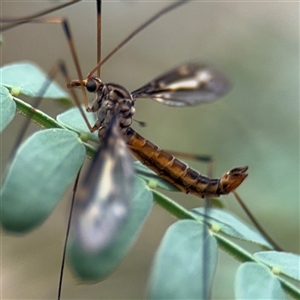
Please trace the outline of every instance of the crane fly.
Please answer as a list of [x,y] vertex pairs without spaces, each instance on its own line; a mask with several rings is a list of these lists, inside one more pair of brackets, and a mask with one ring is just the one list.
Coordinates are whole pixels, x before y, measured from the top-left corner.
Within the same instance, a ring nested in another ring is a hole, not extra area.
[[[226,93],[228,88],[225,78],[210,67],[193,62],[186,62],[154,79],[147,84],[130,93],[118,84],[102,84],[99,73],[95,78],[91,72],[84,81],[79,75],[79,80],[71,81],[68,87],[81,87],[92,93],[96,93],[96,100],[90,108],[85,100],[87,110],[97,114],[97,120],[94,126],[89,125],[90,131],[98,131],[101,144],[83,182],[77,192],[73,235],[81,248],[93,255],[96,251],[104,252],[126,225],[131,217],[133,190],[133,171],[128,152],[128,148],[135,156],[164,179],[182,191],[202,198],[226,194],[234,190],[247,177],[247,167],[237,168],[232,169],[219,179],[211,179],[196,172],[167,152],[162,150],[141,136],[131,128],[132,118],[134,114],[134,103],[139,98],[151,98],[166,105],[177,106],[194,106],[200,98],[200,103],[210,102]],[[198,285],[205,284],[209,282],[205,280],[208,270],[205,266],[210,263],[207,259],[211,254],[210,249],[199,246],[190,258],[203,257],[204,264],[202,281],[196,280]],[[177,251],[180,256],[173,256],[179,244],[184,244],[185,249],[189,247],[185,240],[177,238],[174,248],[168,254],[173,260],[172,264],[177,266],[177,260],[181,260],[184,247]],[[193,237],[196,241],[199,236],[199,223],[194,225],[197,234]],[[240,231],[234,219],[232,223],[235,233]],[[170,273],[160,280],[169,284]],[[206,291],[201,294],[207,299],[210,294]],[[185,286],[185,282],[179,281],[183,284],[179,286],[180,292]],[[187,280],[192,281],[190,274],[185,272]],[[191,227],[184,231],[184,236],[188,235]],[[209,217],[203,220],[211,225]],[[105,59],[96,66],[97,71]],[[27,22],[27,19],[19,21],[19,24]],[[184,265],[179,271],[184,274]],[[215,221],[223,220],[216,216]],[[188,259],[185,266],[191,265]],[[201,239],[204,240],[209,234],[208,233]],[[155,297],[162,299],[169,297]],[[184,297],[193,299],[198,297]],[[236,253],[242,254],[237,249]],[[211,230],[211,235],[215,232]],[[272,279],[277,277],[272,275]],[[157,195],[155,190],[153,194]]]
[[[133,181],[133,171],[126,145],[134,155],[144,164],[153,170],[162,178],[182,191],[202,198],[209,197],[217,197],[224,194],[228,194],[237,188],[247,176],[247,167],[234,168],[226,173],[219,179],[212,179],[202,175],[141,136],[131,128],[132,120],[135,111],[134,104],[137,98],[149,98],[170,106],[192,106],[204,103],[209,103],[226,94],[229,89],[229,83],[221,73],[209,66],[194,62],[186,62],[157,77],[148,83],[130,93],[126,88],[114,83],[103,84],[98,76],[93,76],[94,72],[99,72],[100,68],[108,58],[103,59],[88,75],[86,79],[82,78],[73,45],[69,43],[77,68],[79,79],[68,82],[68,88],[81,87],[85,106],[87,111],[96,113],[97,120],[94,126],[87,124],[91,132],[97,131],[101,145],[78,191],[75,208],[74,231],[75,240],[79,242],[81,247],[91,253],[101,251],[111,244],[120,228],[124,223],[130,210],[130,203]],[[180,1],[168,6],[142,25],[136,33],[162,15],[187,1]],[[86,95],[86,91],[97,94],[91,107],[89,107]],[[68,27],[64,21],[63,23],[66,35],[70,42],[72,37]],[[89,185],[93,181],[92,189]]]
[[[117,184],[112,184],[114,175],[122,169],[125,180],[132,171],[124,161],[128,156],[123,146],[116,147],[120,142],[120,138],[124,140],[135,157],[165,180],[184,192],[203,198],[208,197],[217,197],[221,195],[228,194],[237,188],[247,176],[247,167],[234,168],[226,173],[219,179],[211,179],[190,168],[170,154],[164,151],[141,136],[130,127],[135,110],[134,105],[135,100],[142,97],[149,98],[170,106],[189,106],[211,101],[216,99],[223,95],[228,89],[227,80],[218,72],[204,65],[195,63],[185,63],[165,73],[130,94],[123,86],[112,83],[105,84],[97,77],[91,77],[84,80],[73,80],[68,84],[68,88],[85,86],[87,91],[97,95],[91,107],[87,107],[87,112],[97,112],[97,121],[93,127],[89,125],[91,132],[98,130],[99,139],[105,141],[101,151],[108,157],[103,173],[101,167],[92,167],[100,171],[96,178],[96,182],[107,182],[105,189],[99,187],[99,193],[95,193],[95,197],[85,197],[93,208],[97,202],[102,208],[98,208],[97,211],[110,211],[110,207],[116,205],[115,200],[123,199],[124,193],[121,188],[117,188]],[[89,217],[90,223],[107,226],[110,222],[103,223],[98,219],[102,217],[102,213],[96,214],[96,209],[91,209],[88,204],[86,210],[91,212]],[[108,231],[94,228],[90,241],[94,245],[97,235],[104,236],[103,232]],[[125,214],[120,213],[118,219],[117,214],[113,213],[114,218],[108,218],[120,224],[110,227],[116,228],[122,224]],[[94,248],[89,246],[85,234],[79,234],[84,238],[83,247]],[[102,159],[95,160],[94,164],[103,164],[103,156]],[[111,127],[117,127],[121,135],[111,133],[116,129]],[[128,168],[119,168],[121,164],[126,164]],[[84,229],[87,222],[82,222]],[[96,198],[104,200],[98,202]],[[113,162],[115,158],[119,163]],[[122,203],[130,203],[123,200]],[[113,152],[115,155],[108,154]],[[105,196],[101,197],[103,192]]]
[[[135,112],[134,103],[137,98],[149,98],[170,106],[191,106],[215,100],[224,95],[229,89],[229,83],[221,73],[206,65],[190,62],[184,63],[159,76],[131,93],[119,84],[111,83],[104,84],[99,77],[92,76],[96,72],[100,75],[100,67],[118,50],[134,36],[161,16],[186,2],[187,1],[178,1],[166,7],[147,20],[122,42],[102,60],[99,47],[97,66],[88,74],[87,78],[83,80],[69,25],[66,20],[61,20],[79,78],[68,83],[68,88],[81,87],[85,107],[87,112],[94,112],[98,116],[95,125],[91,126],[81,109],[79,101],[73,91],[72,96],[81,113],[90,131],[99,131],[98,135],[100,140],[108,141],[115,138],[115,142],[104,143],[105,147],[100,148],[98,158],[92,163],[100,167],[93,167],[89,173],[95,174],[95,168],[100,172],[92,178],[96,182],[103,181],[106,185],[105,189],[91,189],[90,194],[84,193],[78,193],[85,196],[76,202],[81,203],[87,202],[77,210],[75,206],[75,216],[86,220],[87,218],[81,207],[89,213],[90,222],[81,222],[75,219],[74,223],[81,224],[84,230],[77,227],[78,238],[82,247],[88,250],[95,251],[104,248],[110,243],[114,236],[110,230],[116,232],[126,218],[128,208],[121,204],[130,203],[124,200],[124,194],[121,188],[117,188],[112,174],[122,171],[125,179],[127,174],[133,172],[123,160],[128,157],[123,147],[119,147],[120,153],[113,145],[118,143],[119,136],[115,134],[107,137],[108,133],[116,132],[109,127],[118,126],[122,136],[134,155],[146,165],[152,169],[160,176],[181,190],[202,197],[211,197],[229,193],[239,186],[247,176],[247,167],[235,168],[228,172],[220,179],[210,179],[189,168],[171,155],[161,150],[139,135],[131,128],[132,118]],[[103,217],[104,211],[108,216],[110,211],[115,224],[110,221],[108,227],[104,229],[106,223],[98,219]],[[91,107],[89,108],[86,91],[97,94]],[[103,158],[101,153],[106,153],[108,163],[104,164],[100,163]],[[89,235],[81,232],[87,229],[88,225],[93,234]],[[101,5],[98,5],[98,23],[100,20]],[[114,164],[111,153],[115,153],[115,162]],[[86,236],[91,236],[89,246]],[[121,166],[122,164],[127,165],[128,171]],[[102,236],[104,232],[108,233],[106,237]],[[110,121],[117,115],[114,122]],[[86,176],[91,180],[90,175]]]

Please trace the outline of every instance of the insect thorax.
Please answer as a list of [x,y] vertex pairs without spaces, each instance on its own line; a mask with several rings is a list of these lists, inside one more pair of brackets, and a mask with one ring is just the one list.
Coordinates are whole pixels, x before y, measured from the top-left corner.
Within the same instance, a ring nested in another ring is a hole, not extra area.
[[97,96],[93,103],[92,107],[92,111],[96,112],[97,119],[95,125],[99,130],[98,136],[101,141],[112,118],[117,112],[118,116],[118,121],[120,130],[123,131],[132,124],[132,119],[135,112],[134,104],[134,100],[132,97],[130,92],[122,86],[114,83],[102,84],[104,83],[99,84],[99,78],[92,78],[98,82],[98,88],[96,92]]

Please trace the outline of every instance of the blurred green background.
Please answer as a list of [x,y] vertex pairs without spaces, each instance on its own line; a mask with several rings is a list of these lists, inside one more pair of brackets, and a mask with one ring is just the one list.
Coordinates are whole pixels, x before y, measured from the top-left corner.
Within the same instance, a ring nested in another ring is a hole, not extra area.
[[[209,63],[221,69],[231,80],[233,88],[228,96],[212,104],[191,108],[179,109],[167,107],[149,100],[138,100],[136,106],[136,119],[147,122],[147,128],[135,127],[138,132],[163,148],[200,154],[212,154],[215,160],[215,175],[219,176],[232,167],[249,165],[249,177],[239,189],[239,193],[266,229],[287,251],[299,253],[299,3],[265,1],[260,3],[256,2],[192,2],[172,12],[148,28],[104,65],[101,78],[105,82],[116,82],[133,90],[180,62],[193,59]],[[55,299],[70,193],[65,198],[45,224],[30,234],[21,237],[9,235],[3,232],[1,241],[2,299]],[[166,229],[175,220],[158,207],[155,207],[139,239],[122,264],[107,281],[94,285],[82,285],[67,269],[64,281],[63,299],[143,299],[149,272],[154,253]],[[4,33],[4,45],[1,49],[1,64],[24,60],[33,60],[47,71],[59,59],[65,59],[73,77],[77,78],[63,33],[60,25],[38,24],[27,24]],[[147,18],[166,5],[167,1],[104,1],[103,6],[103,55],[107,54],[115,45]],[[67,17],[70,21],[84,75],[95,66],[95,1],[83,1],[78,4],[53,14]],[[234,272],[239,264],[221,251],[212,299],[229,299],[233,297]],[[52,5],[46,1],[30,2],[1,2],[3,16],[23,16]],[[18,117],[1,136],[1,147],[2,165],[5,163],[23,119]],[[176,193],[170,195],[188,209],[202,204],[201,199]],[[247,220],[232,196],[222,197],[227,208]],[[43,104],[43,108],[54,116],[63,109],[51,102]],[[202,173],[206,173],[206,166],[191,161],[190,164]]]

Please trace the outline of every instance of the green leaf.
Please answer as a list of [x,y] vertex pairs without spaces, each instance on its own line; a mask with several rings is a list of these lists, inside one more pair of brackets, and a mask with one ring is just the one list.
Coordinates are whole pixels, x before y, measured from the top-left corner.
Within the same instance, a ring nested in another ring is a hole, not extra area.
[[151,274],[148,294],[150,299],[208,299],[213,276],[217,261],[217,244],[215,238],[210,235],[206,227],[198,222],[189,220],[183,220],[175,223],[168,229],[157,252]]
[[261,251],[263,252],[258,252],[254,254],[254,256],[270,266],[277,272],[281,274],[283,274],[291,278],[298,280],[300,280],[300,256],[296,254],[283,252],[269,251]]
[[11,122],[15,115],[16,111],[16,105],[13,99],[8,90],[8,89],[3,86],[0,85],[0,131],[1,131]]
[[262,265],[252,262],[248,262],[241,265],[238,269],[235,280],[235,295],[236,299],[285,299],[285,296],[280,284],[276,277],[272,273],[268,268]]
[[1,83],[9,88],[12,92],[13,96],[18,96],[18,94],[25,95],[31,97],[39,97],[56,99],[60,100],[69,101],[69,95],[54,82],[52,80],[46,91],[43,91],[43,87],[49,80],[47,76],[38,66],[31,62],[24,61],[4,66],[0,68],[1,78]]
[[[57,121],[69,128],[70,128],[79,132],[87,135],[89,140],[96,141],[94,142],[99,142],[98,135],[98,131],[91,133],[88,128],[78,108],[74,107],[62,113],[57,116]],[[95,124],[95,114],[93,113],[86,113],[84,106],[83,108],[84,112],[92,126]]]
[[119,232],[114,241],[108,248],[97,253],[92,254],[81,249],[72,241],[70,243],[68,249],[68,256],[72,268],[79,277],[84,280],[95,281],[99,281],[105,279],[120,263],[129,250],[136,238],[152,208],[152,194],[147,187],[144,181],[138,178],[136,178],[134,187],[131,211],[125,224],[120,232]]
[[18,150],[15,157],[10,166],[1,191],[1,199],[2,203],[1,212],[1,221],[4,228],[11,231],[20,232],[25,232],[32,229],[37,226],[47,218],[63,195],[67,188],[72,182],[83,162],[85,157],[85,149],[75,133],[60,129],[49,129],[37,133],[30,137]]
[[[262,245],[269,248],[273,247],[257,232],[252,229],[242,222],[235,216],[223,210],[217,209],[208,209],[208,214],[205,219],[211,223],[215,228],[219,228],[219,231],[229,236],[239,239],[248,241]],[[200,217],[201,220],[204,220],[204,208],[199,208],[192,210],[196,215]]]
[[179,190],[175,187],[161,178],[154,172],[150,169],[142,164],[141,162],[137,161],[134,162],[134,167],[139,177],[140,177],[147,181],[152,188],[159,188],[170,191],[174,191],[179,192]]

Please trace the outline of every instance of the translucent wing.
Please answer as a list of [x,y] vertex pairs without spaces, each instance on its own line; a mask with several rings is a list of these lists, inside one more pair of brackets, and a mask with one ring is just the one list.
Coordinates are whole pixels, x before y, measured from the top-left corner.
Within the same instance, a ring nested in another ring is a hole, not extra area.
[[86,251],[93,252],[100,251],[108,246],[114,239],[118,231],[125,221],[129,211],[130,207],[131,194],[133,186],[133,168],[126,145],[119,132],[117,114],[115,114],[106,131],[101,145],[89,169],[82,185],[78,192],[78,197],[76,200],[75,213],[73,225],[73,235],[77,244]]
[[218,71],[206,65],[192,62],[188,62],[180,65],[157,77],[140,88],[132,92],[133,98],[150,98],[167,105],[172,106],[194,106],[203,103],[210,102],[219,98],[228,92],[230,88],[230,85],[227,79]]

